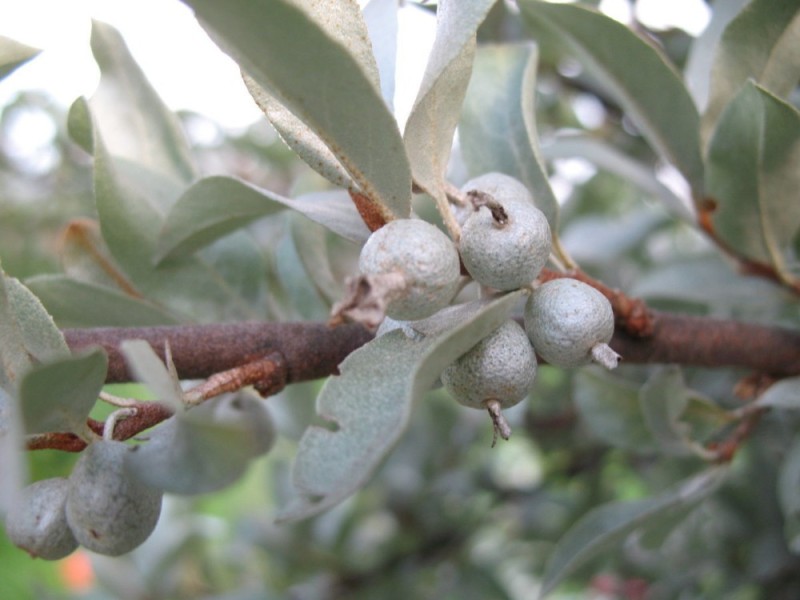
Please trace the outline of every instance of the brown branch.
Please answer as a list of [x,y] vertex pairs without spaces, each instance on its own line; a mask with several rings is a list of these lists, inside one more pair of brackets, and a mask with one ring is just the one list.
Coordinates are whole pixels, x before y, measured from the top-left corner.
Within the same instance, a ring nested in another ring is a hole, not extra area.
[[[371,334],[359,325],[345,325],[333,328],[322,323],[307,322],[303,323],[249,323],[130,328],[73,329],[64,331],[67,342],[74,351],[97,345],[104,347],[109,356],[108,383],[132,380],[119,349],[122,340],[145,339],[163,357],[164,342],[169,341],[176,370],[182,379],[212,378],[203,386],[237,387],[254,384],[266,393],[274,393],[285,384],[316,379],[338,373],[338,365],[353,351],[371,339]],[[611,343],[626,363],[667,363],[707,367],[741,367],[777,378],[800,374],[800,332],[783,328],[727,320],[648,311],[653,326],[649,337],[634,336],[618,328]],[[169,417],[170,410],[155,402],[144,402],[137,405],[137,414],[120,422],[115,431],[115,439],[127,439]],[[53,433],[35,437],[29,445],[29,449],[54,448],[70,451],[81,451],[85,443],[71,434]],[[102,432],[102,423],[90,421],[89,425],[97,434]]]
[[653,332],[649,338],[636,338],[620,330],[616,331],[610,346],[622,355],[624,363],[666,363],[707,367],[740,367],[779,377],[800,374],[800,332],[783,328],[736,321],[652,311],[653,321]]
[[132,379],[119,348],[121,342],[127,339],[142,339],[147,341],[163,360],[165,341],[169,342],[173,361],[181,379],[201,379],[260,359],[273,352],[279,352],[285,361],[285,383],[292,383],[317,379],[336,373],[338,364],[351,352],[371,339],[372,335],[359,325],[348,325],[332,328],[323,323],[276,323],[246,322],[244,323],[128,328],[69,329],[63,333],[70,348],[76,350],[99,345],[107,351],[109,358],[107,382],[124,382]]
[[[131,381],[131,376],[119,351],[119,344],[126,339],[146,339],[160,355],[169,339],[173,361],[182,379],[201,379],[259,359],[274,351],[280,352],[286,362],[286,384],[320,378],[337,373],[337,366],[347,355],[371,339],[371,334],[359,325],[347,325],[331,328],[320,322],[295,323],[247,323],[128,328],[71,329],[64,332],[68,344],[74,351],[96,345],[104,347],[109,355],[108,382]],[[634,337],[618,329],[611,343],[626,363],[667,363],[708,367],[741,367],[779,377],[800,374],[800,332],[784,328],[729,320],[652,311],[652,334],[646,338]]]

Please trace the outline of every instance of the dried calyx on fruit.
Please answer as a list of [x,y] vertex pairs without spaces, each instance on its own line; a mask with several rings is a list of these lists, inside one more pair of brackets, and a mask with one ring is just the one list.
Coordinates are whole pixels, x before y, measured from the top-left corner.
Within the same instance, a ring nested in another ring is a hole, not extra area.
[[516,289],[530,284],[538,276],[548,259],[552,244],[550,228],[546,216],[534,205],[532,197],[523,184],[511,177],[498,173],[489,173],[468,182],[461,188],[473,209],[470,214],[461,209],[460,215],[463,219],[459,248],[462,259],[467,270],[474,279],[483,285],[503,291]]
[[125,468],[125,455],[133,449],[122,442],[101,440],[91,443],[82,454],[69,478],[69,488],[66,505],[66,516],[69,526],[78,542],[87,549],[105,555],[116,556],[129,552],[143,543],[151,534],[157,523],[161,508],[162,492],[144,484]]
[[525,329],[537,353],[550,364],[563,367],[575,367],[587,364],[593,361],[609,369],[617,367],[620,356],[607,345],[614,333],[614,316],[612,308],[606,297],[596,289],[582,282],[567,277],[548,281],[536,289],[527,302],[524,314]]
[[69,485],[67,479],[59,477],[38,481],[24,488],[19,500],[6,515],[5,523],[7,535],[11,542],[29,553],[32,557],[50,560],[58,560],[70,554],[78,547],[78,543],[68,525],[65,512],[65,507]]
[[416,320],[428,317],[447,305],[453,297],[459,284],[460,270],[458,254],[450,238],[435,226],[420,219],[412,218],[391,221],[373,233],[362,248],[359,261],[361,276],[349,282],[349,291],[345,299],[333,308],[332,323],[350,320],[359,322],[374,330],[385,316],[400,320]]
[[514,321],[509,320],[482,340],[443,371],[441,378],[446,389],[461,405],[488,411],[494,424],[494,443],[498,434],[507,440],[511,430],[500,410],[516,405],[528,396],[535,380],[537,369],[536,357],[524,329]]

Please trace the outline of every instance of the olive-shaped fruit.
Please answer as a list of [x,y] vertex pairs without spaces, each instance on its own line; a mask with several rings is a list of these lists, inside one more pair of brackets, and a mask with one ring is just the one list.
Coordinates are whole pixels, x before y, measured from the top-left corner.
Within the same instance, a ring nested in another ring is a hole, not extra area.
[[514,406],[527,397],[534,383],[537,370],[536,356],[524,329],[516,321],[509,320],[482,340],[443,371],[441,379],[446,389],[459,403],[468,407],[487,410],[492,420],[494,428],[493,447],[498,434],[505,439],[509,438],[511,430],[500,409]]
[[70,554],[78,547],[78,543],[68,525],[65,512],[65,507],[69,485],[67,479],[59,477],[38,481],[24,488],[18,503],[13,506],[6,515],[5,524],[8,537],[12,543],[26,551],[33,557],[49,560],[58,560]]
[[527,397],[536,377],[537,366],[535,353],[524,330],[517,322],[509,320],[491,333],[444,370],[441,377],[445,387],[458,402],[471,408],[486,409],[486,400],[497,399],[503,409],[514,406]]
[[463,224],[459,246],[462,259],[467,270],[474,279],[483,285],[503,291],[516,289],[529,284],[537,277],[546,263],[550,254],[552,241],[549,225],[545,214],[535,207],[529,193],[522,184],[506,176],[494,175],[492,179],[495,183],[499,176],[508,187],[490,185],[491,191],[478,188],[467,190],[475,202],[475,209]]
[[460,270],[458,254],[450,238],[435,226],[420,219],[412,218],[393,220],[371,234],[361,251],[359,265],[362,275],[395,278],[400,282],[392,285],[392,292],[388,299],[385,312],[387,316],[400,320],[416,320],[430,316],[448,304],[456,292],[460,276]]
[[537,353],[550,364],[562,367],[577,367],[594,361],[610,369],[616,368],[620,356],[607,345],[614,333],[614,314],[610,303],[604,295],[591,286],[571,278],[559,278],[545,283],[535,290],[526,304],[524,315],[525,329]]
[[122,442],[102,440],[91,443],[84,451],[69,478],[69,489],[66,506],[67,521],[75,537],[82,546],[100,554],[116,556],[129,552],[137,547],[147,539],[156,526],[161,511],[162,492],[146,485],[128,471],[125,465],[125,456],[132,448]]

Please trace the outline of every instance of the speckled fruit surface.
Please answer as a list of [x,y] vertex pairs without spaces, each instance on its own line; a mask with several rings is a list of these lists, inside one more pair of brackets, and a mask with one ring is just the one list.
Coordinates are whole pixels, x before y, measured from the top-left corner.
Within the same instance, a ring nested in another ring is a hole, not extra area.
[[538,276],[548,259],[551,248],[551,235],[549,225],[544,214],[529,202],[522,200],[510,201],[498,202],[503,208],[508,221],[500,225],[489,208],[485,206],[474,212],[463,225],[460,243],[461,256],[467,270],[474,279],[483,285],[503,291],[516,289],[529,284]]
[[369,237],[360,254],[359,267],[363,275],[378,275],[392,273],[402,273],[408,286],[388,302],[386,316],[401,320],[414,320],[428,317],[447,305],[455,294],[460,279],[460,270],[458,253],[449,237],[435,226],[420,219],[398,219],[388,223],[376,231]]
[[69,485],[67,478],[52,478],[35,482],[23,489],[20,502],[7,513],[5,523],[7,536],[15,545],[25,550],[33,557],[49,560],[58,560],[70,554],[79,546],[66,521],[65,507]]
[[447,390],[459,403],[473,408],[484,409],[486,400],[497,399],[503,408],[514,406],[527,396],[535,380],[537,368],[536,357],[526,334],[522,327],[514,321],[507,321],[456,361],[446,368],[441,377],[443,383]]
[[124,466],[125,453],[131,451],[130,447],[121,442],[109,441],[95,441],[86,448],[71,473],[66,508],[67,521],[78,542],[87,549],[104,555],[117,556],[135,549],[149,537],[157,523],[161,508],[162,493],[142,483],[127,472]]
[[536,289],[527,302],[524,314],[525,329],[537,353],[551,365],[566,367],[582,366],[592,361],[591,351],[596,344],[608,344],[614,332],[614,314],[609,301],[597,290],[586,284],[571,278],[561,278],[549,281]]

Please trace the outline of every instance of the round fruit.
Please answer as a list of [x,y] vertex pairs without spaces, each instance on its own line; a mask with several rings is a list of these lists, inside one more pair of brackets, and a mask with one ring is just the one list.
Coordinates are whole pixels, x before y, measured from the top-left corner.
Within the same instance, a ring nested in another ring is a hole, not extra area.
[[444,370],[441,377],[446,388],[459,403],[472,408],[485,409],[489,400],[497,400],[502,408],[514,406],[527,397],[534,382],[537,369],[536,356],[523,328],[517,322],[509,320],[493,332]]
[[503,291],[516,289],[529,284],[538,276],[548,259],[551,248],[551,234],[547,218],[533,203],[527,190],[518,182],[509,189],[499,189],[492,185],[493,193],[477,188],[476,209],[464,222],[460,240],[461,257],[467,270],[474,279],[483,285]]
[[470,199],[466,206],[455,208],[455,217],[462,227],[474,210],[474,200],[476,195],[488,195],[501,204],[509,202],[522,202],[535,205],[529,190],[518,180],[505,174],[497,172],[490,172],[467,181],[461,188],[461,192]]
[[129,473],[125,466],[125,456],[131,448],[122,442],[101,440],[92,443],[83,453],[70,476],[66,508],[67,521],[75,537],[81,545],[92,551],[109,556],[117,556],[133,550],[146,540],[155,528],[161,509],[162,492],[146,485]]
[[527,302],[524,315],[525,329],[537,353],[550,364],[563,367],[577,367],[595,361],[610,369],[616,367],[620,357],[607,345],[614,333],[614,316],[612,308],[606,297],[593,287],[571,278],[559,278],[548,282],[537,288]]
[[456,292],[460,276],[460,270],[458,254],[452,242],[447,235],[431,224],[419,219],[397,219],[386,224],[371,235],[361,251],[359,265],[362,275],[399,279],[399,284],[392,284],[385,312],[391,318],[402,320],[415,320],[430,316],[448,304]]
[[65,507],[69,485],[67,478],[52,478],[38,481],[24,488],[19,502],[6,514],[6,532],[12,543],[28,552],[32,557],[50,560],[57,560],[71,554],[79,545],[67,523],[65,512]]

